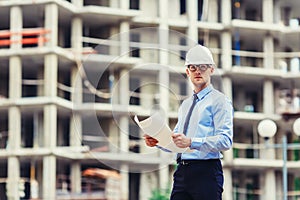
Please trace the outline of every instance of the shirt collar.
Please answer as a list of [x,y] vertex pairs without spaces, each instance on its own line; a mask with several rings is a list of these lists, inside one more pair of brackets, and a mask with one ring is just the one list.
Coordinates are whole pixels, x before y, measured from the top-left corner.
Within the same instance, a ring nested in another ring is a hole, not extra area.
[[197,94],[198,99],[200,100],[204,98],[207,94],[213,90],[213,87],[211,83],[210,85],[209,85],[199,92]]

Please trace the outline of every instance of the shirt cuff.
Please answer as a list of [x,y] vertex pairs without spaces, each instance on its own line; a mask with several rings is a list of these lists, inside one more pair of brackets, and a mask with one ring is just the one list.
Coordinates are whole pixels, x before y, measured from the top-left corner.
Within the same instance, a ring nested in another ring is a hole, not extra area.
[[200,148],[200,146],[204,143],[205,139],[206,138],[191,138],[191,143],[190,148],[192,149],[196,149]]

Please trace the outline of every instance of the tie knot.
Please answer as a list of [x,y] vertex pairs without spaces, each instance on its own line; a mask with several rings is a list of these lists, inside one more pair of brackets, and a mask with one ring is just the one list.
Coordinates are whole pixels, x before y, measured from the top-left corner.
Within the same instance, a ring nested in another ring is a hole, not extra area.
[[198,98],[197,94],[193,94],[193,99],[195,102]]

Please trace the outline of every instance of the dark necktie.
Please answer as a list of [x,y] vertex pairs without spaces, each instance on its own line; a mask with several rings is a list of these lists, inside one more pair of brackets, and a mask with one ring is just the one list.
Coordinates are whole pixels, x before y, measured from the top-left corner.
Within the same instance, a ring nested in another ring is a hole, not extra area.
[[[196,104],[198,98],[196,93],[195,95],[194,93],[193,97],[193,101],[191,106],[185,119],[184,127],[183,130],[183,134],[187,135],[186,134],[189,123],[192,112]],[[181,155],[181,153],[178,153],[177,156],[177,160],[180,159]]]

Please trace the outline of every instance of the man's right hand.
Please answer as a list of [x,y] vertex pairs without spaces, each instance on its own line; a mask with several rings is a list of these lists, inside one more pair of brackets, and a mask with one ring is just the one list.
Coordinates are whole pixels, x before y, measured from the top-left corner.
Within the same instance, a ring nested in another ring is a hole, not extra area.
[[152,147],[156,146],[158,142],[159,141],[154,138],[146,134],[144,136],[145,142],[147,146]]

